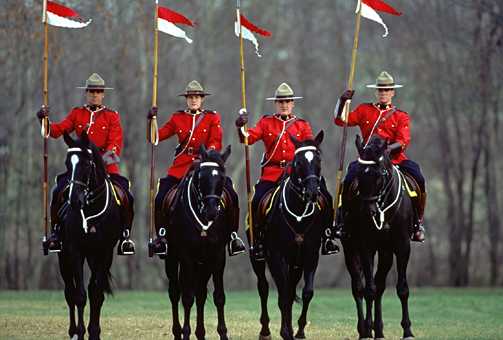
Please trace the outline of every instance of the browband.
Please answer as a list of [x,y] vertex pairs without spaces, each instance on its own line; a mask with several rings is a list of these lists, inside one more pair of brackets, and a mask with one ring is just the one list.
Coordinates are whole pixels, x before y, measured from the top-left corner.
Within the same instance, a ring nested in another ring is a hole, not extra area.
[[316,151],[317,149],[317,147],[313,146],[303,146],[305,147],[301,147],[295,150],[295,154],[299,153],[297,152],[306,151]]

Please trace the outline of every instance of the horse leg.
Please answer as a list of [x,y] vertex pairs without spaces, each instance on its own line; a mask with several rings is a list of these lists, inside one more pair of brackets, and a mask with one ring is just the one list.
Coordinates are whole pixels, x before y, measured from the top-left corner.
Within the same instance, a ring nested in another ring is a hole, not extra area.
[[348,271],[350,275],[351,279],[352,294],[356,304],[358,321],[357,322],[357,328],[360,338],[362,338],[364,333],[365,324],[363,310],[363,303],[364,289],[362,279],[362,271],[361,264],[359,258],[355,252],[351,245],[344,244],[344,253],[345,263]]
[[194,282],[196,278],[195,270],[191,268],[195,265],[186,261],[181,266],[181,276],[182,298],[182,302],[184,309],[184,322],[182,330],[182,339],[186,340],[190,339],[191,330],[190,325],[190,315],[191,309],[194,303],[195,293]]
[[415,338],[411,330],[411,322],[409,317],[408,304],[409,290],[406,273],[410,254],[410,242],[407,240],[400,245],[397,254],[396,252],[397,266],[397,287],[396,285],[397,294],[401,302],[402,310],[402,316],[401,325],[403,329],[403,339],[405,340]]
[[301,314],[298,320],[298,324],[299,328],[297,333],[295,336],[296,339],[305,339],[305,327],[307,323],[307,314],[309,306],[314,294],[314,278],[317,266],[318,260],[318,255],[315,256],[315,261],[312,265],[308,266],[304,269],[304,286],[302,294],[302,309]]
[[366,305],[366,310],[365,325],[363,334],[363,338],[372,338],[372,331],[373,319],[372,314],[373,304],[375,300],[376,292],[376,288],[373,275],[374,261],[375,251],[369,250],[368,247],[364,254],[362,259],[363,265],[363,271],[365,279],[365,285],[364,294]]
[[382,308],[382,297],[384,293],[386,286],[386,278],[388,273],[392,266],[393,262],[393,254],[391,251],[383,250],[378,252],[378,265],[375,277],[376,291],[375,307],[374,334],[376,340],[384,339],[383,329]]
[[64,292],[65,298],[68,306],[69,312],[69,326],[68,333],[71,338],[75,336],[78,337],[75,316],[75,300],[74,302],[75,290],[76,290],[73,278],[73,272],[71,264],[68,258],[59,253],[59,262],[60,272],[62,276],[65,285]]
[[181,327],[179,319],[179,313],[178,306],[180,298],[179,266],[178,260],[173,256],[168,256],[165,261],[165,270],[169,283],[168,291],[172,309],[172,332],[175,340],[181,340],[182,327]]
[[113,260],[113,247],[109,253],[102,257],[93,256],[92,258],[88,258],[88,262],[91,272],[91,276],[88,288],[90,304],[90,320],[88,326],[89,340],[99,340],[101,331],[100,324],[100,316],[103,303],[105,299],[104,292],[111,292],[108,274]]
[[207,295],[207,285],[210,275],[210,270],[207,269],[207,264],[203,265],[198,266],[196,282],[196,297],[197,319],[197,323],[195,333],[198,340],[205,340],[204,312],[204,306],[206,301]]
[[260,321],[262,326],[261,330],[259,334],[259,340],[271,340],[271,335],[269,326],[270,320],[268,313],[268,308],[267,303],[268,299],[269,287],[265,271],[266,265],[266,261],[256,261],[250,257],[251,264],[254,272],[257,278],[257,289],[260,297],[261,307],[261,312]]
[[74,295],[74,301],[77,308],[77,316],[78,318],[76,331],[77,339],[79,340],[83,340],[85,332],[84,315],[84,311],[87,299],[86,292],[84,284],[83,269],[84,263],[84,257],[80,257],[79,259],[72,264],[73,266],[75,286]]
[[225,295],[223,279],[226,257],[225,259],[225,254],[223,251],[222,257],[219,262],[216,266],[216,269],[213,274],[214,291],[213,296],[214,303],[216,307],[217,311],[218,318],[217,331],[220,337],[220,340],[228,340],[227,329],[224,314],[224,307],[226,298]]
[[[278,292],[278,304],[281,314],[281,325],[280,334],[284,340],[293,340],[293,329],[291,319],[291,306],[293,302],[291,299],[291,289],[288,285],[288,266],[285,260],[283,260],[278,252],[271,252],[268,263],[270,268],[271,273],[276,284]],[[290,318],[288,313],[290,309]]]

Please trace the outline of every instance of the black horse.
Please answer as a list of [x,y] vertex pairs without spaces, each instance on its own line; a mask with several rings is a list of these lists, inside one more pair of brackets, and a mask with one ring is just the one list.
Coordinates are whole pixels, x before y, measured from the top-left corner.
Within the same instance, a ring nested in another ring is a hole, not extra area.
[[331,225],[333,212],[331,199],[320,193],[320,187],[325,185],[321,176],[321,153],[319,147],[323,139],[323,130],[312,140],[298,141],[292,137],[296,149],[293,161],[291,174],[284,177],[272,198],[270,212],[266,217],[265,240],[266,261],[257,261],[250,257],[253,269],[258,279],[257,286],[261,302],[261,315],[260,320],[262,327],[258,338],[262,340],[271,339],[267,306],[268,292],[269,288],[265,273],[265,267],[267,263],[278,290],[278,303],[281,314],[281,326],[280,335],[285,339],[294,339],[292,323],[292,306],[296,296],[296,286],[304,274],[304,286],[302,294],[302,310],[298,323],[299,328],[294,338],[305,338],[304,330],[307,322],[307,312],[314,293],[314,278],[318,263],[322,232],[326,226]]
[[[353,296],[356,302],[358,321],[357,328],[361,339],[372,338],[373,327],[375,339],[384,339],[382,313],[382,297],[386,287],[386,277],[393,264],[393,254],[396,258],[398,276],[396,290],[402,306],[402,317],[403,339],[413,339],[408,308],[409,291],[406,274],[410,253],[410,234],[414,219],[413,204],[405,188],[405,178],[398,168],[391,163],[386,142],[378,136],[373,136],[367,145],[363,146],[359,135],[356,142],[359,155],[357,173],[357,188],[344,193],[343,201],[347,211],[344,221],[351,236],[343,242],[346,265],[351,277]],[[374,277],[374,259],[377,252],[378,256],[377,270]],[[363,310],[363,297],[366,303],[366,316]],[[374,322],[372,310],[375,301]],[[365,281],[363,286],[362,275]]]
[[[172,331],[175,339],[189,339],[191,331],[190,324],[190,313],[195,298],[197,310],[197,324],[195,332],[197,339],[205,339],[204,314],[204,306],[207,295],[207,286],[209,279],[213,277],[214,289],[213,297],[218,315],[218,321],[217,330],[221,339],[228,339],[224,315],[225,296],[223,282],[223,277],[226,259],[225,251],[231,229],[232,214],[239,211],[236,192],[229,192],[224,186],[225,182],[229,180],[225,174],[225,168],[224,164],[232,151],[229,145],[222,154],[214,150],[207,151],[203,144],[200,151],[200,161],[193,166],[193,170],[187,174],[177,187],[178,191],[169,215],[169,228],[167,228],[169,247],[169,252],[165,261],[165,268],[169,283],[169,295],[172,307],[173,326]],[[178,306],[181,294],[184,311],[184,324],[182,329],[179,321]]]
[[[88,138],[84,131],[79,139],[75,140],[68,135],[64,134],[64,140],[68,147],[65,165],[72,176],[64,193],[65,202],[60,210],[62,252],[58,253],[60,270],[65,286],[64,294],[69,308],[69,316],[70,324],[68,332],[71,339],[84,339],[85,330],[84,319],[84,310],[86,303],[86,290],[84,284],[84,261],[87,261],[91,274],[88,286],[90,305],[90,318],[88,327],[89,339],[100,339],[100,314],[102,305],[104,301],[104,293],[112,294],[110,271],[113,258],[113,250],[119,238],[121,231],[121,224],[120,207],[116,201],[110,181],[107,176],[104,163],[98,149]],[[77,324],[75,318],[75,307],[77,307]]]

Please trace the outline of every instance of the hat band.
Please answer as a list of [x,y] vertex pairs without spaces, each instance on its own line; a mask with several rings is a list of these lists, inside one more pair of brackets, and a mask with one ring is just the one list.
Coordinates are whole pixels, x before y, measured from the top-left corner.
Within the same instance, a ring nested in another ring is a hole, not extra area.
[[292,97],[294,97],[293,93],[292,95],[278,95],[274,98],[280,99],[294,98]]
[[385,84],[379,83],[375,85],[378,87],[390,87],[395,86],[395,83]]
[[90,84],[86,85],[86,88],[89,89],[103,89],[106,87],[103,85],[93,85]]

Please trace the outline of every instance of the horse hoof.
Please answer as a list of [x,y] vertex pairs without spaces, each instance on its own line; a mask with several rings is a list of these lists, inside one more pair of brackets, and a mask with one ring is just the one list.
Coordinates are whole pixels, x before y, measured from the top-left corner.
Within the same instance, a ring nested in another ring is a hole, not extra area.
[[78,336],[79,335],[75,334],[69,339],[72,340],[78,340]]
[[413,340],[416,338],[413,336],[408,336],[410,337],[400,338],[403,340]]
[[379,337],[381,338],[376,338],[373,340],[385,340],[385,338],[383,337]]
[[259,335],[259,340],[270,340],[272,339],[271,335]]

